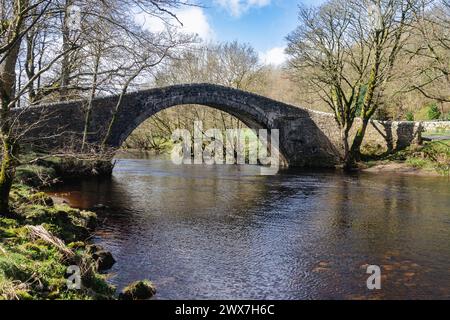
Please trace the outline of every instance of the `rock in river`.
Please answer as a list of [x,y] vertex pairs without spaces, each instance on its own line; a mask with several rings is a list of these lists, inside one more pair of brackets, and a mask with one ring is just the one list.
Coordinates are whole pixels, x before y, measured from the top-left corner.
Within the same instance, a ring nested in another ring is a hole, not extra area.
[[144,281],[139,281],[132,283],[123,289],[119,296],[119,300],[145,300],[149,299],[155,295],[156,289],[154,285],[151,281],[147,280],[142,280]]

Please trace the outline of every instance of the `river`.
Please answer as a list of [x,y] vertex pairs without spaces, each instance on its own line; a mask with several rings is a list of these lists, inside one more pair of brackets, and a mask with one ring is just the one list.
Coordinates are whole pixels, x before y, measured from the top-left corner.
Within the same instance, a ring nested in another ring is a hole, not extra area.
[[[411,299],[450,299],[450,184],[446,178],[419,177],[390,174],[364,174],[346,175],[332,171],[286,170],[275,176],[258,176],[259,168],[252,166],[237,166],[175,165],[161,157],[125,154],[118,157],[113,176],[107,179],[87,179],[54,187],[52,194],[65,197],[74,207],[87,208],[100,204],[109,207],[98,215],[103,221],[93,240],[112,252],[117,261],[111,271],[111,282],[121,288],[132,281],[149,278],[157,285],[156,299]],[[381,266],[381,290],[367,290],[367,265]]]

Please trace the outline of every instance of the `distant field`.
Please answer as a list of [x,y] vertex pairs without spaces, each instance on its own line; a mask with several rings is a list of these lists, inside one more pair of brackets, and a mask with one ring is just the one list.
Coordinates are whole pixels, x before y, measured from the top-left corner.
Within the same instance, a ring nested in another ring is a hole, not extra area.
[[423,132],[423,135],[428,136],[448,136],[446,135],[450,136],[450,130],[445,130],[441,131],[437,131],[427,132]]
[[448,128],[444,129],[440,129],[432,131],[426,131],[422,133],[422,137],[434,140],[446,140],[450,139],[450,129],[446,129]]

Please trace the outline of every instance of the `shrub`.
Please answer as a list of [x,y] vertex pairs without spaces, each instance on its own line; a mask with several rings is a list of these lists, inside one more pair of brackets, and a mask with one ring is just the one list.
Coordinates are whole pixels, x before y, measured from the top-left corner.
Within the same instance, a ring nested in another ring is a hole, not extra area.
[[427,166],[428,165],[428,161],[425,159],[412,157],[407,159],[406,163],[415,168],[423,168]]
[[441,114],[441,112],[438,107],[436,103],[432,103],[428,108],[427,115],[429,120],[436,120],[440,118]]
[[406,113],[406,121],[415,121],[414,115],[413,112],[410,111]]

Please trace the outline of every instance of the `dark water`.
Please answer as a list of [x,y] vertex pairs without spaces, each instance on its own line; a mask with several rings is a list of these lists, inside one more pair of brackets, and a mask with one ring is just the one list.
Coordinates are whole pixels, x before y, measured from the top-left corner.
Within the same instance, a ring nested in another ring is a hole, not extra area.
[[[95,240],[111,250],[117,261],[111,272],[115,274],[111,281],[120,288],[134,280],[149,278],[158,286],[157,299],[287,299],[434,298],[450,298],[450,184],[446,178],[425,178],[390,174],[346,176],[335,172],[321,172],[289,171],[270,177],[257,176],[259,170],[254,167],[216,166],[175,166],[169,161],[158,159],[119,159],[111,179],[81,181],[76,184],[60,186],[56,192],[65,196],[73,205],[88,208],[100,203],[111,208],[101,215],[105,222],[97,232]],[[382,290],[370,292],[366,286],[368,264],[381,266],[382,272]]]

